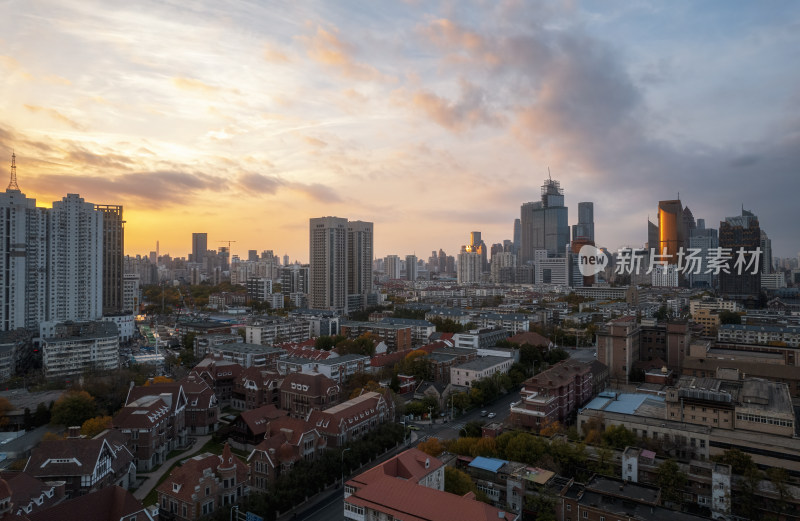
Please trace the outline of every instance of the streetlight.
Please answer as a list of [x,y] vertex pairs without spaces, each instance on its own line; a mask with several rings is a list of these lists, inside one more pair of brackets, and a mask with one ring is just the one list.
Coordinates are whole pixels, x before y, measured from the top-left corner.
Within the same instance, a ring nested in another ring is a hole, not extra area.
[[347,450],[348,451],[352,449],[348,447],[349,448],[344,448],[341,453],[341,474],[342,472],[341,483],[344,490],[344,466],[343,462],[344,454]]

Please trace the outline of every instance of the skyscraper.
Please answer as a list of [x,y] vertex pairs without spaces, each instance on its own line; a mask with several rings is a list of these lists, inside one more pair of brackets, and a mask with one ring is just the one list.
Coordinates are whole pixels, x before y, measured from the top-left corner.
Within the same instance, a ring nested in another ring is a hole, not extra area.
[[347,290],[347,240],[348,224],[347,219],[335,217],[310,218],[310,242],[309,295],[309,306],[313,309],[333,310],[339,312],[346,312]]
[[48,320],[60,322],[71,320],[78,321],[99,319],[102,315],[103,289],[103,214],[95,209],[95,205],[86,201],[77,194],[69,194],[60,201],[54,202],[51,211],[48,229]]
[[[760,265],[757,273],[753,274],[751,269],[743,269],[741,274],[735,264],[738,257],[737,251],[741,248],[746,252],[755,252],[760,248],[761,240],[761,232],[758,218],[753,213],[742,209],[742,216],[728,217],[720,223],[719,234],[719,248],[730,248],[731,257],[727,262],[726,268],[720,272],[719,277],[720,295],[726,298],[737,300],[752,301],[758,299],[761,289],[761,277]],[[744,259],[750,262],[752,255],[747,254]],[[762,256],[759,262],[764,261]]]
[[5,192],[0,195],[0,277],[0,331],[8,331],[20,328],[35,329],[41,321],[46,320],[47,258],[47,225],[48,211],[43,208],[37,208],[35,200],[27,198],[17,186],[15,157],[12,153],[11,180]]
[[192,255],[190,261],[203,265],[207,250],[208,250],[207,233],[192,233]]
[[123,207],[118,205],[95,205],[95,209],[102,213],[103,229],[103,258],[102,267],[103,279],[102,283],[103,291],[103,304],[102,308],[104,314],[116,313],[123,311],[124,239],[124,232]]
[[488,266],[488,256],[487,247],[484,241],[482,240],[480,231],[474,231],[470,233],[470,244],[466,246],[465,251],[476,253],[481,257],[481,271],[487,270]]
[[388,255],[385,259],[384,265],[387,278],[391,280],[395,279],[399,279],[400,269],[400,261],[399,256],[395,255]]
[[688,279],[690,287],[701,288],[711,288],[715,287],[715,276],[711,273],[707,273],[708,269],[708,265],[709,251],[719,246],[718,230],[711,228],[705,228],[705,219],[697,219],[696,227],[691,230],[689,238],[689,248],[698,250],[697,255],[701,260],[699,268],[695,268],[692,272],[688,273]]
[[771,244],[771,240],[763,230],[761,230],[761,234],[760,245],[762,253],[761,266],[761,274],[769,274],[773,272],[773,261]]
[[476,252],[463,251],[458,255],[457,276],[457,280],[458,284],[478,283],[481,279],[481,256]]
[[310,218],[309,306],[314,309],[322,309],[345,313],[350,310],[360,309],[368,304],[367,297],[372,291],[373,222],[349,221],[344,218],[332,217]]
[[521,220],[518,218],[514,220],[513,235],[513,253],[517,254],[520,248],[521,234]]
[[372,292],[373,274],[372,270],[373,250],[373,222],[349,221],[348,226],[347,246],[348,256],[347,260],[348,270],[348,295],[366,295]]
[[572,227],[572,240],[574,241],[578,239],[586,239],[593,244],[595,239],[594,235],[593,202],[579,202],[578,207],[578,223]]
[[534,261],[535,250],[546,250],[553,255],[566,253],[566,248],[570,238],[570,231],[568,223],[568,208],[564,206],[564,193],[560,186],[559,182],[548,178],[541,187],[541,201],[524,203],[521,208],[520,229],[520,263],[523,264]]
[[407,255],[405,259],[406,267],[406,280],[413,281],[417,279],[417,257],[414,255]]
[[669,256],[662,259],[669,264],[676,264],[678,260],[677,254],[680,249],[685,247],[685,241],[687,237],[683,208],[680,200],[659,201],[658,212],[658,219],[659,241],[657,254],[665,254]]

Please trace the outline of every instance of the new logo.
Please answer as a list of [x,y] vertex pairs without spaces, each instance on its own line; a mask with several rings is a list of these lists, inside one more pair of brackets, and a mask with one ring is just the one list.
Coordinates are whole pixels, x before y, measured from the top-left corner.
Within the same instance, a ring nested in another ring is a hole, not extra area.
[[585,245],[580,249],[578,257],[580,273],[585,277],[592,276],[604,270],[608,263],[608,257],[605,252],[591,245]]

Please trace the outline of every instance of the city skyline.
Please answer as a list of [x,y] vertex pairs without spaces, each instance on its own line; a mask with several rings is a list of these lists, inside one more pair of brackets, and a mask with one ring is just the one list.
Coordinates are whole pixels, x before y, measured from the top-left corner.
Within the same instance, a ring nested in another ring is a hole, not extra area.
[[464,9],[444,5],[374,5],[309,3],[300,5],[196,4],[192,11],[158,3],[116,7],[88,2],[19,3],[1,23],[0,68],[4,73],[0,149],[6,169],[16,149],[19,189],[43,207],[71,192],[95,204],[124,206],[126,254],[148,254],[160,240],[161,252],[184,258],[192,251],[191,233],[207,233],[210,250],[236,239],[233,253],[245,259],[248,249],[268,249],[307,262],[307,219],[321,215],[343,215],[375,224],[374,257],[443,250],[455,256],[469,231],[480,230],[488,246],[511,238],[521,204],[536,200],[549,166],[564,190],[570,226],[577,224],[578,202],[593,202],[596,243],[611,249],[645,243],[647,218],[655,219],[658,201],[678,198],[713,229],[743,205],[755,213],[772,240],[775,257],[795,257],[799,249],[792,197],[800,187],[796,172],[800,162],[796,94],[800,72],[793,65],[800,5],[776,2],[768,10],[744,3],[696,5],[691,3],[612,6],[578,3],[472,5]]

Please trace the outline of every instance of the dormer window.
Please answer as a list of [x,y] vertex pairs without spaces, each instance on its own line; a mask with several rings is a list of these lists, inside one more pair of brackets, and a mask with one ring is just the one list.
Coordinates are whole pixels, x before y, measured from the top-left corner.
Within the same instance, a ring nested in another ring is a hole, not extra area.
[[180,491],[181,487],[181,485],[177,483],[173,483],[172,486],[172,491],[176,493]]

